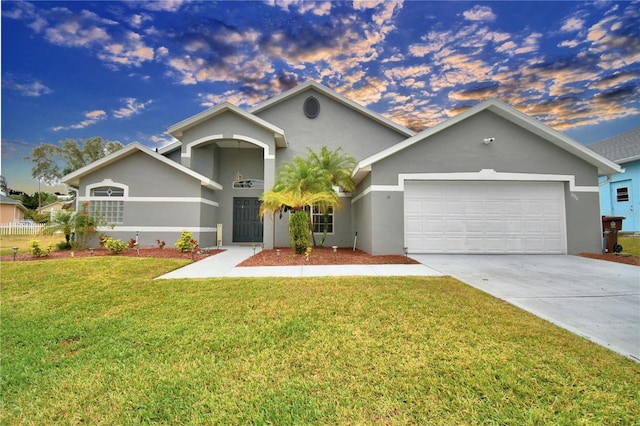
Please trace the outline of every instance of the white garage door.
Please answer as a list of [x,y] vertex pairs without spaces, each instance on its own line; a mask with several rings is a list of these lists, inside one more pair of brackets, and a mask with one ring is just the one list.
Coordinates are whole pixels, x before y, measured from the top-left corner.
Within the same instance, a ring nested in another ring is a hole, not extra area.
[[404,221],[405,241],[410,253],[566,253],[564,190],[561,182],[445,181],[406,181],[405,185],[404,202]]

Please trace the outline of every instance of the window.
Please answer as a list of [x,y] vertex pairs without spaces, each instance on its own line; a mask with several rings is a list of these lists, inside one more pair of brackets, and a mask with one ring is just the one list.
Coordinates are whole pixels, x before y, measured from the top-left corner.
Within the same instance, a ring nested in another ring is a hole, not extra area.
[[335,231],[333,230],[334,220],[334,212],[331,206],[326,214],[322,213],[316,206],[310,210],[311,218],[313,225],[313,233],[324,233],[325,229],[325,219],[326,221],[326,225],[327,233],[331,234]]
[[616,189],[616,201],[619,202],[628,202],[629,198],[628,187],[622,187]]
[[104,199],[94,199],[90,202],[89,209],[90,214],[97,217],[108,224],[122,224],[124,215],[124,201],[116,199],[124,196],[124,188],[108,186],[96,187],[91,190],[91,197],[104,197]]
[[314,97],[309,97],[304,101],[303,110],[306,116],[311,119],[315,118],[319,115],[320,107],[319,101]]

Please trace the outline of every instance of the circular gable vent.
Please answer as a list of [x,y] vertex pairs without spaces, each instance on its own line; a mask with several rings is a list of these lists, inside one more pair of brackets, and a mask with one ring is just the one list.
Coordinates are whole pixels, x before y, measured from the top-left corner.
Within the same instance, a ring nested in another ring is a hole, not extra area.
[[320,107],[319,101],[315,98],[314,97],[310,97],[305,100],[303,108],[305,115],[309,118],[313,118],[317,117],[319,113]]

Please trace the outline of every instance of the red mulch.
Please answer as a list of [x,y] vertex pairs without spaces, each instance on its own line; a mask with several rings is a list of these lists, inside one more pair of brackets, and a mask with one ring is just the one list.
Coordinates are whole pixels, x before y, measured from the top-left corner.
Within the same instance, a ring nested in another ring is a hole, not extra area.
[[605,254],[593,253],[580,253],[579,256],[595,259],[610,261],[614,262],[640,266],[640,257],[630,255],[610,253]]
[[417,264],[419,262],[401,255],[388,255],[374,256],[360,250],[354,250],[351,248],[338,248],[334,256],[332,247],[317,247],[312,249],[311,253],[307,259],[304,255],[296,255],[292,249],[288,247],[284,248],[269,249],[262,251],[257,251],[255,255],[239,264],[238,266],[285,266],[308,265],[332,265],[336,264],[341,265],[366,264]]
[[[134,249],[130,248],[119,254],[114,255],[104,248],[94,249],[93,257],[108,256],[146,257],[157,258],[168,258],[191,259],[193,255],[189,252],[185,253],[181,252],[174,248],[167,248],[161,249],[157,248],[140,248],[139,253]],[[91,251],[87,249],[82,250],[74,250],[52,251],[48,256],[42,257],[34,257],[29,254],[18,254],[15,261],[26,261],[54,259],[77,258],[92,257]],[[193,257],[195,261],[221,252],[225,250],[212,249],[207,251],[194,252]],[[0,256],[0,261],[13,261],[13,255]]]

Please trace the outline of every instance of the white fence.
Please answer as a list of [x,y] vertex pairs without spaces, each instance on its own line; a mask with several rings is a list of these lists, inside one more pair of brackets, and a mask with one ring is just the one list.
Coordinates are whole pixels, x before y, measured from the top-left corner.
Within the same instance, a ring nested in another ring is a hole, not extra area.
[[19,223],[0,224],[0,235],[38,235],[43,229],[47,225],[38,223],[24,222],[17,222]]

